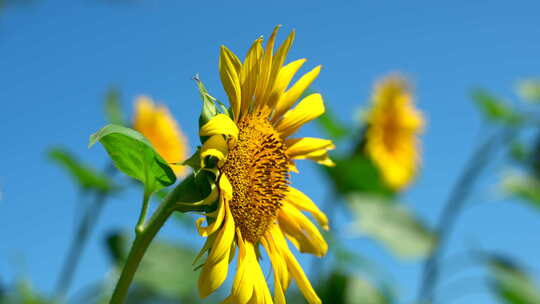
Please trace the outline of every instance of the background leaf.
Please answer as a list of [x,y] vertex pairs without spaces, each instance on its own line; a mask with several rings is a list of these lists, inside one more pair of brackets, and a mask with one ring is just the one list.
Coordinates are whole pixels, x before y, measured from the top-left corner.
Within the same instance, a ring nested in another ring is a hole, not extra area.
[[48,154],[48,158],[62,167],[68,172],[79,186],[86,190],[95,190],[101,192],[111,192],[120,188],[109,178],[104,174],[100,173],[91,167],[81,163],[70,153],[66,149],[58,147],[49,149]]
[[356,155],[352,157],[347,157],[331,156],[336,165],[333,167],[324,167],[322,168],[330,177],[337,192],[343,195],[354,193],[368,193],[386,196],[391,196],[395,193],[386,186],[380,176],[379,172],[371,160],[363,155]]
[[491,286],[496,295],[505,303],[512,304],[540,304],[540,292],[534,280],[520,267],[509,259],[498,256],[490,256],[487,261],[488,263],[491,281]]
[[524,99],[528,101],[535,102],[540,102],[540,78],[535,78],[537,79],[528,79],[521,81],[518,85],[518,94]]
[[106,94],[105,103],[105,112],[107,120],[112,124],[116,124],[126,126],[126,121],[121,107],[120,96],[120,91],[115,88],[110,88]]
[[331,113],[329,109],[326,109],[325,113],[319,117],[316,121],[319,125],[330,138],[334,140],[338,140],[343,138],[347,136],[349,128],[342,123]]
[[[190,303],[197,302],[198,298],[196,282],[197,273],[195,272],[192,263],[197,253],[192,249],[165,241],[159,240],[155,240],[150,247],[141,263],[134,280],[134,284],[138,286],[141,293],[146,290],[148,295],[157,294],[169,298],[180,300],[181,303]],[[107,239],[107,247],[115,265],[123,265],[124,258],[127,254],[129,238],[124,234],[116,232],[109,235]]]
[[540,209],[540,180],[534,176],[512,172],[504,174],[502,181],[502,188],[504,192],[508,195],[518,198],[527,203],[531,206],[535,208]]
[[399,257],[406,258],[417,258],[426,256],[432,251],[436,244],[437,236],[430,230],[418,219],[409,211],[404,206],[380,197],[361,195],[352,195],[348,197],[351,207],[357,218],[353,227],[356,228],[353,232],[367,235],[379,241]]
[[117,168],[126,174],[142,182],[148,191],[153,192],[170,185],[176,181],[175,174],[164,159],[156,152],[148,140],[142,134],[132,129],[112,124],[104,127],[90,137],[90,147],[97,142],[101,142],[107,151]]
[[472,92],[472,97],[475,102],[484,115],[489,121],[496,122],[500,122],[508,124],[513,125],[519,124],[523,119],[523,117],[517,113],[509,106],[503,101],[484,90],[477,89]]

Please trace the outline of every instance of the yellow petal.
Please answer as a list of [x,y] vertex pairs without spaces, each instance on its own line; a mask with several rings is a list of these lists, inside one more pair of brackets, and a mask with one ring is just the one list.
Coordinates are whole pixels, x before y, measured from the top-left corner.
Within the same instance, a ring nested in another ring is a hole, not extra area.
[[285,143],[287,147],[287,153],[291,158],[300,159],[304,159],[311,155],[313,156],[318,155],[312,153],[318,153],[322,154],[327,151],[335,149],[335,146],[331,140],[321,139],[322,138],[303,137],[305,138],[286,139]]
[[226,278],[228,270],[230,247],[234,239],[235,224],[227,202],[220,207],[225,209],[224,222],[216,237],[211,250],[201,272],[198,283],[200,297],[204,298],[213,292],[223,283]]
[[262,98],[267,101],[267,105],[273,109],[275,101],[270,97],[274,91],[274,88],[281,68],[285,61],[287,55],[293,42],[295,36],[295,32],[293,29],[287,38],[279,48],[276,54],[273,58],[271,70],[268,81],[267,87],[265,91],[265,95]]
[[328,223],[328,218],[317,206],[309,197],[300,191],[292,187],[289,187],[286,195],[285,200],[300,210],[305,211],[310,213],[325,230],[329,230]]
[[241,66],[240,62],[236,56],[229,50],[224,46],[222,46],[221,49],[219,61],[219,70],[222,83],[225,90],[229,98],[232,110],[235,118],[238,118],[240,106],[241,98],[240,71]]
[[268,104],[270,108],[275,108],[276,104],[285,91],[289,85],[291,80],[304,63],[305,63],[306,59],[299,59],[288,64],[281,68],[278,73],[274,86],[273,90],[269,98]]
[[245,304],[250,303],[272,303],[264,275],[258,263],[257,256],[255,252],[254,245],[250,242],[243,240],[239,229],[238,228],[236,233],[239,249],[239,254],[236,274],[234,280],[230,296],[226,299],[225,303]]
[[284,201],[278,215],[278,219],[279,225],[283,231],[289,235],[297,241],[301,252],[305,252],[313,254],[317,256],[323,256],[327,253],[328,246],[326,242],[315,225],[293,205],[285,201]]
[[257,84],[255,92],[255,103],[254,107],[259,108],[265,105],[265,95],[268,88],[269,78],[271,73],[273,56],[273,50],[276,36],[278,31],[281,26],[279,25],[274,28],[274,30],[266,45],[264,53],[260,63],[259,73],[257,76]]
[[287,263],[288,267],[298,286],[300,290],[306,299],[310,304],[321,304],[322,302],[315,292],[313,288],[298,262],[292,253],[288,250],[283,250],[284,256]]
[[224,114],[218,114],[211,118],[206,124],[201,127],[200,132],[200,136],[204,136],[223,135],[231,136],[237,139],[239,130],[237,126],[233,120],[228,116]]
[[[283,259],[280,249],[276,245],[273,239],[272,232],[280,228],[269,228],[269,230],[266,234],[261,240],[261,242],[265,248],[270,259],[274,274],[274,302],[278,304],[285,304],[286,302],[284,294],[288,287],[289,283],[289,278],[288,274],[287,265]],[[278,227],[274,223],[273,227]]]
[[215,213],[215,216],[209,215],[207,216],[215,217],[214,221],[210,223],[205,227],[201,226],[205,220],[205,218],[200,218],[196,220],[196,226],[198,231],[200,235],[205,237],[210,235],[212,234],[220,228],[226,214],[225,209],[223,206],[225,204],[224,199],[225,198],[220,197],[219,199],[218,208]]
[[247,112],[251,105],[255,91],[258,77],[257,76],[260,67],[260,63],[263,52],[262,43],[262,38],[258,38],[253,44],[247,54],[241,69],[242,98],[240,116]]
[[232,186],[230,182],[225,174],[221,174],[219,180],[220,195],[224,197],[227,200],[231,200],[233,195],[233,190]]
[[251,298],[253,294],[253,284],[254,280],[253,275],[250,271],[251,261],[251,257],[246,257],[246,247],[244,242],[238,229],[237,230],[237,236],[239,236],[238,244],[239,250],[237,269],[232,288],[230,297],[233,302],[231,303],[243,304],[248,303]]
[[290,110],[284,115],[282,120],[276,125],[276,130],[281,133],[282,137],[286,137],[297,131],[302,125],[318,117],[324,113],[325,109],[323,100],[321,95],[317,93],[310,95],[306,97],[294,108]]
[[204,162],[207,157],[212,156],[218,158],[218,167],[223,166],[225,160],[228,152],[228,148],[227,143],[222,135],[213,135],[207,140],[206,140],[201,149],[200,154],[201,163],[201,167],[206,167]]
[[315,80],[319,74],[322,66],[317,66],[309,72],[304,75],[284,94],[280,98],[276,106],[276,109],[273,120],[278,120],[286,111],[290,109],[293,105],[302,95],[311,84]]

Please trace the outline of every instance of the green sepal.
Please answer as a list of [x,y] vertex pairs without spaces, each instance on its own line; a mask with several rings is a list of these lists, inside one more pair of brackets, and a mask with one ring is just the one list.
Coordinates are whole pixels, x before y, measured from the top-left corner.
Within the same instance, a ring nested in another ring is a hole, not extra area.
[[124,173],[142,182],[145,187],[145,192],[152,193],[164,187],[174,184],[176,177],[173,171],[168,164],[155,150],[149,141],[140,133],[132,129],[117,125],[110,124],[104,127],[94,134],[90,136],[90,142],[89,147],[99,141],[105,148],[117,168]]
[[185,165],[190,167],[196,172],[200,170],[201,169],[200,164],[201,164],[200,155],[200,147],[197,147],[197,149],[195,153],[182,163],[182,165]]

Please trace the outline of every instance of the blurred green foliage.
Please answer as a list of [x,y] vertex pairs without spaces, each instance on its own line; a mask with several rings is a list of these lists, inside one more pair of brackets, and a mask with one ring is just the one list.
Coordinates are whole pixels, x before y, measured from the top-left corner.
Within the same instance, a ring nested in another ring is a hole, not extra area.
[[514,304],[540,304],[540,292],[539,287],[532,277],[522,268],[508,258],[494,255],[487,257],[487,262],[491,279],[491,287],[495,293],[503,303]]
[[119,186],[106,175],[99,172],[90,166],[83,164],[65,148],[55,147],[48,150],[48,155],[49,159],[64,168],[72,177],[75,182],[84,190],[93,190],[104,193],[107,193],[119,190]]

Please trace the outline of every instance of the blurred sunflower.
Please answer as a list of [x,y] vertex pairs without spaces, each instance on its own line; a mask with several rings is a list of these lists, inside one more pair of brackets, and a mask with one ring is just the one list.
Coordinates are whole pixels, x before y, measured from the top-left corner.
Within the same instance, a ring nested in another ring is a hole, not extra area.
[[135,106],[135,111],[133,124],[133,128],[143,134],[152,144],[156,150],[168,163],[172,164],[172,168],[175,174],[180,177],[186,175],[187,171],[187,167],[179,165],[174,165],[182,162],[187,158],[188,148],[187,139],[181,131],[177,123],[171,115],[167,107],[160,105],[155,105],[153,101],[148,97],[144,96],[139,96],[136,101]]
[[[335,147],[330,140],[309,137],[299,138],[290,138],[301,126],[324,113],[323,99],[320,94],[312,94],[302,99],[295,108],[291,108],[321,71],[319,65],[304,75],[287,90],[292,78],[306,60],[302,59],[283,65],[295,35],[293,31],[273,55],[277,26],[263,50],[262,38],[255,40],[242,63],[230,50],[222,46],[220,55],[219,68],[222,83],[230,101],[231,115],[218,114],[201,127],[199,135],[208,137],[201,149],[202,165],[206,164],[210,155],[217,163],[217,186],[215,192],[220,192],[216,210],[206,216],[208,225],[203,227],[204,217],[197,221],[198,232],[208,238],[198,257],[208,252],[198,283],[200,296],[204,298],[216,290],[226,279],[229,265],[238,246],[237,268],[231,292],[225,303],[285,303],[285,293],[293,278],[309,304],[321,302],[301,267],[289,248],[287,239],[301,252],[310,253],[320,257],[327,253],[327,244],[317,228],[303,212],[310,213],[324,229],[328,229],[328,218],[306,195],[289,185],[289,170],[295,170],[293,159],[310,159],[325,165],[332,165],[327,152]],[[263,247],[269,256],[274,276],[274,293],[272,297],[258,260],[261,256],[259,245]]]
[[412,182],[419,165],[419,146],[417,136],[421,131],[424,123],[422,115],[414,106],[413,99],[410,88],[406,80],[402,77],[394,75],[386,78],[376,85],[373,97],[373,103],[367,119],[368,127],[366,134],[366,151],[379,169],[385,182],[394,190],[400,190]]

